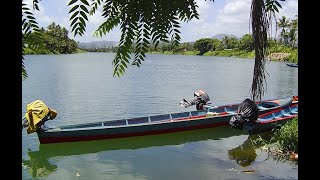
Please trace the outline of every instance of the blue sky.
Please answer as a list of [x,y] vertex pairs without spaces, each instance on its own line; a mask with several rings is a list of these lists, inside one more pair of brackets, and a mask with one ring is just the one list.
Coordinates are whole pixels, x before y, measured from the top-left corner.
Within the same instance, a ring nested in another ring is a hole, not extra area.
[[[187,23],[182,21],[181,26],[181,42],[186,42],[195,41],[201,38],[212,37],[213,35],[222,33],[229,34],[233,34],[239,37],[251,32],[249,24],[251,4],[252,0],[215,0],[214,2],[207,0],[196,0],[199,7],[198,12],[200,16],[199,20],[195,19]],[[119,41],[120,37],[120,31],[118,27],[114,28],[110,33],[105,36],[99,38],[93,37],[93,33],[99,26],[103,22],[103,18],[101,16],[101,7],[94,15],[89,17],[90,24],[88,22],[86,32],[83,36],[74,36],[71,32],[69,18],[69,8],[67,5],[70,0],[41,0],[39,4],[40,11],[35,11],[35,16],[40,26],[46,28],[50,23],[54,22],[61,25],[69,30],[69,38],[75,39],[76,41],[85,42],[105,40],[112,41]],[[285,16],[290,19],[296,18],[294,16],[298,14],[298,0],[288,0],[284,1],[279,1],[282,7],[276,17],[278,20],[281,16]],[[29,4],[33,0],[22,0]]]

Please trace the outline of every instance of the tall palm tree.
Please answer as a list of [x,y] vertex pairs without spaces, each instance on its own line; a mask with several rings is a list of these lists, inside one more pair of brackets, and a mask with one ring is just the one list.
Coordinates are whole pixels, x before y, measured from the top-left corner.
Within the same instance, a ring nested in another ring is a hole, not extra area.
[[286,39],[287,32],[286,29],[287,28],[290,26],[290,22],[289,19],[288,19],[284,16],[282,16],[277,23],[277,27],[282,28],[280,35],[280,41],[281,43],[285,43]]
[[291,47],[295,47],[296,46],[296,42],[298,37],[298,17],[296,14],[295,18],[296,16],[296,19],[293,19],[290,24],[289,39],[291,43]]

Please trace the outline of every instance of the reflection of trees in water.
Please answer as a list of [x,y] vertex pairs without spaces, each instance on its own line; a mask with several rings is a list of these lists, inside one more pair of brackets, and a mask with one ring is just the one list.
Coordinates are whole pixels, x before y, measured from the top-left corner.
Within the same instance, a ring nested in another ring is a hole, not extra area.
[[[258,141],[257,140],[261,138],[264,140],[270,140],[271,136],[270,132],[265,133],[252,135],[250,135],[248,136],[247,140],[244,141],[243,144],[235,148],[228,151],[229,158],[236,161],[236,163],[243,167],[249,166],[252,162],[256,159],[257,155],[255,151],[255,150],[263,145],[262,142]],[[255,143],[252,142],[255,141]]]
[[49,159],[44,156],[33,156],[28,153],[30,158],[30,160],[22,160],[23,165],[25,165],[28,169],[30,174],[33,178],[42,177],[46,177],[50,175],[53,172],[57,170],[57,165],[54,165],[50,164]]

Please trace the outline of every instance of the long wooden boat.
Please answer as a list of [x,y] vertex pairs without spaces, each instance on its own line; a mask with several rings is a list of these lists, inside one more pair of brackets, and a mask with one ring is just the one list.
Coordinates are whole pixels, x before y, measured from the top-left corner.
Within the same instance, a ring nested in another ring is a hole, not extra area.
[[[119,138],[135,136],[158,134],[182,131],[206,128],[228,125],[229,121],[232,116],[237,114],[239,104],[234,104],[215,107],[208,107],[204,110],[183,112],[169,114],[150,116],[127,119],[113,120],[98,122],[88,123],[73,125],[68,125],[60,126],[37,132],[38,137],[41,144],[66,142],[83,141],[105,139]],[[276,99],[263,101],[257,103],[260,110],[260,114],[275,110],[275,109],[288,106],[299,102],[292,100],[296,98],[289,97],[289,98]]]
[[249,134],[254,134],[263,132],[271,130],[274,128],[279,127],[288,121],[298,116],[298,104],[293,104],[291,105],[283,108],[279,108],[275,110],[262,114],[261,114],[255,123],[249,123],[245,125],[245,129],[247,130]]

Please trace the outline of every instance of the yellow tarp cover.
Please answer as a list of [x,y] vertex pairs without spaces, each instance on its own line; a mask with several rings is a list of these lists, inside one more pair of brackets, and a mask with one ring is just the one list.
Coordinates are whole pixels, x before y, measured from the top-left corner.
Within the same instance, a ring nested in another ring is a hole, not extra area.
[[29,134],[34,132],[36,131],[38,127],[37,125],[50,111],[50,110],[41,100],[37,100],[27,105],[27,112],[25,115],[25,116],[29,123],[29,125],[27,129],[27,133]]

